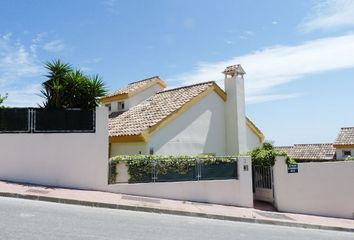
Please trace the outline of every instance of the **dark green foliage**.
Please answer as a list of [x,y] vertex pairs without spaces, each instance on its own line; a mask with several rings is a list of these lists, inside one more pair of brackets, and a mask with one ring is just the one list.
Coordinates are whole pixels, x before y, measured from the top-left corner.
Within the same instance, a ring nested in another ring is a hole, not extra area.
[[7,94],[4,96],[0,95],[0,108],[3,107],[3,104],[6,99],[7,99],[8,95]]
[[285,156],[286,158],[287,163],[294,163],[294,160],[289,158],[289,157],[285,152],[275,149],[271,143],[265,142],[262,146],[254,148],[254,149],[250,151],[250,155],[252,159],[252,164],[254,165],[267,167],[268,166],[272,166],[275,164],[275,160],[276,156]]
[[51,62],[47,62],[44,67],[48,70],[48,74],[45,76],[49,79],[42,84],[43,88],[41,92],[42,97],[45,98],[44,107],[47,108],[54,108],[58,109],[67,108],[71,108],[92,109],[98,106],[99,98],[106,94],[105,86],[102,80],[98,75],[90,76],[85,75],[79,70],[74,69],[68,64],[64,63],[59,60],[54,60]]

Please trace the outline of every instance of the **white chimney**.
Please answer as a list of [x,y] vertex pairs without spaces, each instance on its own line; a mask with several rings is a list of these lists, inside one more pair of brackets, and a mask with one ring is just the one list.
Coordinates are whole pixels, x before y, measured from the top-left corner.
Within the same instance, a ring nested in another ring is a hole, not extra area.
[[225,74],[225,78],[224,82],[225,86],[225,91],[227,95],[226,106],[225,110],[226,128],[226,154],[231,155],[240,153],[244,153],[248,150],[247,143],[246,123],[245,106],[245,99],[244,80],[243,76],[245,72],[240,64],[227,67],[223,72]]

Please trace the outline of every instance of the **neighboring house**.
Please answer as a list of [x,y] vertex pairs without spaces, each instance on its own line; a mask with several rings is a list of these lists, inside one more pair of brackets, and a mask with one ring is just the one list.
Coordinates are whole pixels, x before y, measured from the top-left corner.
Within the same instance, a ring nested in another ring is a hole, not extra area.
[[298,162],[319,161],[332,161],[335,159],[336,153],[335,149],[331,143],[325,143],[323,144],[296,144],[293,146],[277,147],[277,148],[286,152],[290,157],[294,159]]
[[318,161],[328,161],[343,160],[350,156],[354,156],[354,127],[341,128],[341,129],[334,143],[314,144],[295,144],[294,146],[290,146],[276,147],[279,149],[284,151],[292,158],[299,162]]
[[336,155],[338,159],[344,159],[350,156],[354,156],[354,127],[344,127],[346,128],[341,128],[341,130],[337,137],[337,138],[333,145],[336,149]]
[[244,71],[239,64],[225,68],[225,91],[212,81],[171,89],[163,90],[167,86],[158,76],[129,84],[127,87],[112,93],[102,98],[102,103],[108,107],[110,112],[109,127],[110,156],[126,154],[154,154],[165,155],[188,154],[193,155],[209,153],[219,155],[242,153],[262,144],[264,137],[262,132],[245,116]]
[[110,114],[113,113],[118,114],[124,112],[128,110],[132,107],[137,105],[143,101],[166,88],[166,83],[157,76],[150,78],[128,84],[128,86],[111,93],[102,98],[102,101],[108,109]]

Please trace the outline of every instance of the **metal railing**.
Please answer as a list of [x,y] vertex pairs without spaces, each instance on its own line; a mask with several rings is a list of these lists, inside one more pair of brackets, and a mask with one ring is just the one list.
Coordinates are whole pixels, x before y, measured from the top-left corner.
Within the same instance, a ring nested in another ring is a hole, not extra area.
[[95,122],[96,118],[94,110],[68,109],[61,110],[36,108],[0,108],[0,133],[80,133],[95,132]]
[[272,167],[257,166],[253,166],[253,172],[254,184],[255,188],[261,188],[272,189],[273,178],[272,171]]

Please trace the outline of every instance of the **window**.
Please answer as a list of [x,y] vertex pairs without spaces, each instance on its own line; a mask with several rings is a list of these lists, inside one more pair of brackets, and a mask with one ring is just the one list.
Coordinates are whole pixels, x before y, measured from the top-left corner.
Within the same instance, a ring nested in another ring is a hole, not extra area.
[[351,156],[351,151],[349,150],[343,150],[343,155],[344,157]]
[[125,105],[124,102],[118,102],[118,110],[121,111],[125,109]]
[[111,104],[105,104],[105,106],[109,109],[107,110],[111,111]]

